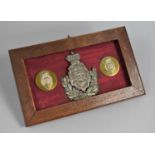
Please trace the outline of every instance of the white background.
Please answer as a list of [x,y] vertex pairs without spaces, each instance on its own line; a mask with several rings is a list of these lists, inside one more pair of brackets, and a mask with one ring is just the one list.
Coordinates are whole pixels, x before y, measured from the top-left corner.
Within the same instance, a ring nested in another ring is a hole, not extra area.
[[[0,96],[0,132],[155,132],[155,120],[154,122],[155,114],[155,69],[154,71],[155,49],[154,39],[155,33],[155,22],[0,22]],[[45,123],[26,128],[24,125],[23,115],[21,110],[13,74],[8,53],[8,50],[14,48],[55,40],[67,37],[68,34],[72,36],[84,34],[116,27],[120,26],[126,26],[133,49],[146,91],[146,95],[132,99],[96,109],[74,115]]]

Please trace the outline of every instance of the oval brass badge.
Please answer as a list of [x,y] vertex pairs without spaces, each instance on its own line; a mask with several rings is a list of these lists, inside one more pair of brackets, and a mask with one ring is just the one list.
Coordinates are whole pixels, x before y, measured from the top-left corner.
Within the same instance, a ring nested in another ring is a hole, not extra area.
[[57,83],[57,78],[55,73],[51,71],[47,70],[43,70],[39,72],[38,72],[35,78],[35,82],[37,87],[42,90],[44,91],[48,91],[52,90],[56,87]]
[[113,76],[114,76],[119,72],[120,68],[120,67],[119,63],[117,59],[111,56],[106,56],[108,57],[105,57],[101,60],[100,65],[100,69],[103,74],[110,77]]

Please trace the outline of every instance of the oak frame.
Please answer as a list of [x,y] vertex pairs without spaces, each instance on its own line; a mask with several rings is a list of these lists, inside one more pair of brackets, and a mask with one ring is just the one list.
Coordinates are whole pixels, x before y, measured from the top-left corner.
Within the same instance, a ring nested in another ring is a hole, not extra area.
[[[9,50],[9,53],[16,82],[17,87],[20,100],[24,116],[25,121],[25,125],[28,126],[47,121],[55,119],[69,115],[81,112],[119,101],[138,96],[145,94],[145,92],[141,78],[138,69],[131,46],[125,27],[117,28],[99,32],[78,36],[60,40],[21,48]],[[51,54],[51,51],[59,52],[72,49],[86,46],[93,45],[105,42],[112,41],[113,40],[117,40],[119,44],[122,54],[127,70],[131,84],[131,86],[127,87],[117,90],[98,95],[82,100],[76,101],[72,101],[58,106],[52,107],[38,111],[36,110],[28,80],[25,66],[24,59],[29,58],[41,56]]]

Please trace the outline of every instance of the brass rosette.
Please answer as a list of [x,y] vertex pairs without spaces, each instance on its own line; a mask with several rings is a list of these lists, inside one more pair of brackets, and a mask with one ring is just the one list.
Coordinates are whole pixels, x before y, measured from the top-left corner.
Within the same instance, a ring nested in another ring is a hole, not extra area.
[[43,91],[50,91],[54,89],[56,87],[57,83],[57,79],[56,74],[52,71],[47,70],[43,70],[39,72],[38,72],[35,78],[35,83],[38,88]]
[[117,75],[120,69],[120,65],[117,59],[111,56],[107,56],[103,58],[100,63],[100,71],[106,76],[111,77],[116,75],[116,73]]

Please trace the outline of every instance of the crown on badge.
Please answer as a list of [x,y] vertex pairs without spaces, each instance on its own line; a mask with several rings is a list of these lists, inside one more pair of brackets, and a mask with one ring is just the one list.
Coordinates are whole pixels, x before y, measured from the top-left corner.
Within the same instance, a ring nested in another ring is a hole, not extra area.
[[66,57],[67,61],[71,62],[76,60],[80,60],[80,55],[78,53],[74,53],[74,51],[72,51],[71,54]]

